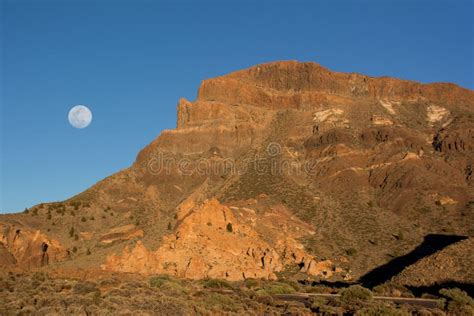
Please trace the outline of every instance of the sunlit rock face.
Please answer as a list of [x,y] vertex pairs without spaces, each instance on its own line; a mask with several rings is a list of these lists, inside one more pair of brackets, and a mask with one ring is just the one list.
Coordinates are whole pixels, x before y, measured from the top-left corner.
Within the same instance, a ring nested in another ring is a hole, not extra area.
[[[330,276],[334,270],[334,265],[329,261],[322,262],[305,252],[302,245],[295,239],[311,232],[307,225],[297,220],[291,219],[289,212],[283,209],[259,217],[253,209],[235,207],[230,208],[213,199],[204,201],[201,205],[195,205],[193,201],[187,200],[179,207],[178,216],[179,225],[175,228],[175,232],[164,237],[162,245],[155,251],[148,250],[140,241],[131,251],[127,246],[121,254],[109,256],[102,268],[105,270],[151,274],[164,273],[191,279],[214,278],[237,280],[248,278],[276,279],[275,272],[280,272],[288,265],[298,265],[303,272],[313,275]],[[268,239],[261,238],[257,231],[266,231]],[[278,226],[272,226],[278,222]]]
[[6,265],[15,265],[22,268],[34,268],[46,266],[51,263],[65,260],[69,255],[59,241],[49,238],[39,230],[30,230],[20,227],[12,225],[6,225],[0,224],[0,229],[2,233],[2,237],[0,245],[0,251],[2,254],[1,264]]

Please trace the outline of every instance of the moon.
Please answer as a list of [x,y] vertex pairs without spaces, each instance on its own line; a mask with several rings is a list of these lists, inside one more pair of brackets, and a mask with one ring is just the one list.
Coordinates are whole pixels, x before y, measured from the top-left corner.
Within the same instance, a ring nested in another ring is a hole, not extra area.
[[90,125],[90,124],[92,120],[92,113],[88,107],[83,105],[76,105],[70,109],[68,116],[68,119],[71,125],[76,128],[81,129],[85,128]]

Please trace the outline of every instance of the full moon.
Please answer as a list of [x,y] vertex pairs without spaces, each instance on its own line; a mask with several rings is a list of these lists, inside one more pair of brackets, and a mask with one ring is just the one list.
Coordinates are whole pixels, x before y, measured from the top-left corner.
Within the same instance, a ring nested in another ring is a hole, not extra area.
[[68,116],[68,119],[71,125],[76,128],[81,129],[87,127],[91,123],[92,119],[92,113],[89,109],[89,108],[83,105],[76,105],[70,109]]

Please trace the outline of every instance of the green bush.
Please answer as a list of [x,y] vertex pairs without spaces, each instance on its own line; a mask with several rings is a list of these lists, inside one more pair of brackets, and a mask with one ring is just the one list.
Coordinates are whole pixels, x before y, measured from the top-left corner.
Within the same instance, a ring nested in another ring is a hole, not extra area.
[[250,288],[255,288],[259,286],[261,282],[259,280],[250,278],[249,279],[245,279],[244,282],[245,287]]
[[271,295],[278,294],[290,294],[296,292],[296,290],[290,285],[285,283],[277,282],[271,282],[273,283],[266,284],[263,289],[269,294]]
[[372,300],[372,293],[370,290],[363,287],[359,285],[353,285],[349,287],[344,289],[340,292],[340,301],[348,305],[355,305],[366,302]]
[[159,276],[154,276],[149,279],[149,283],[151,287],[160,287],[166,282],[170,280],[170,276],[166,275],[157,275]]
[[44,272],[34,272],[31,277],[34,280],[41,282],[43,282],[49,278],[48,274]]
[[455,315],[474,315],[474,299],[470,297],[467,293],[463,291],[458,288],[454,288],[452,289],[441,289],[439,292],[441,295],[447,298],[447,311]]
[[159,287],[162,292],[168,295],[173,296],[177,296],[187,294],[188,290],[184,287],[178,282],[170,280],[165,280],[165,282]]
[[207,279],[203,281],[203,284],[205,288],[220,289],[233,289],[233,287],[228,281],[219,279]]
[[211,308],[222,313],[222,311],[230,311],[235,312],[237,309],[236,303],[228,296],[222,294],[216,293],[210,293],[208,296],[204,297],[204,303],[206,307]]

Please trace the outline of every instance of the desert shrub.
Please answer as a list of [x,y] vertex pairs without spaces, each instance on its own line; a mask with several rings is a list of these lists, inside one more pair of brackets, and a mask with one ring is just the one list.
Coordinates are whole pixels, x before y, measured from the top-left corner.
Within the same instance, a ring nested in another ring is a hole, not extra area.
[[295,281],[286,279],[282,279],[284,280],[280,280],[279,282],[287,284],[292,287],[295,291],[300,291],[301,289],[300,285]]
[[271,295],[278,294],[290,294],[296,292],[294,288],[290,285],[285,283],[279,282],[272,282],[267,284],[263,287],[264,291]]
[[228,281],[219,279],[207,279],[203,281],[203,284],[205,288],[220,289],[233,289],[233,287]]
[[452,289],[441,289],[439,292],[441,295],[447,298],[447,311],[455,315],[474,315],[474,299],[470,297],[467,293],[463,291],[458,288],[454,288]]
[[91,215],[90,220],[95,220],[95,218],[96,217],[92,216]]
[[233,233],[233,228],[231,223],[229,222],[226,227],[226,230],[231,233],[232,231]]
[[210,293],[210,294],[204,297],[204,303],[206,307],[213,309],[220,312],[225,311],[237,312],[237,304],[233,301],[231,297],[222,294],[216,293]]
[[171,222],[169,222],[167,228],[169,230],[173,229],[172,228],[172,226]]
[[43,282],[49,278],[48,274],[44,272],[34,272],[31,277],[33,281],[34,280],[39,281],[39,282]]
[[372,293],[370,290],[363,287],[359,285],[353,285],[349,287],[344,289],[340,292],[340,301],[348,305],[354,305],[366,302],[371,300],[372,298]]
[[251,278],[244,280],[244,286],[248,288],[255,288],[260,286],[261,282],[259,280]]
[[349,256],[354,256],[357,252],[358,251],[354,248],[350,248],[346,250],[346,254]]
[[77,248],[75,245],[72,249],[72,252],[75,253],[76,253],[78,249]]
[[165,282],[170,280],[171,279],[170,276],[166,275],[157,275],[159,276],[154,276],[149,279],[149,285],[152,287],[161,287]]
[[168,295],[175,296],[184,295],[188,293],[188,290],[179,283],[175,281],[169,280],[167,281],[166,281],[160,286],[160,290],[164,293]]
[[81,218],[81,222],[86,222],[87,220],[84,216]]
[[390,283],[386,283],[377,286],[373,288],[373,292],[378,294],[387,296],[404,297],[414,297],[410,290],[404,286],[402,285]]
[[310,307],[312,311],[317,312],[319,312],[321,308],[327,305],[328,301],[326,298],[322,297],[314,296],[315,297],[310,297],[309,302]]
[[90,282],[77,282],[73,287],[73,292],[74,294],[83,295],[99,291],[96,287],[94,283]]
[[377,306],[371,306],[363,308],[355,313],[355,315],[366,316],[377,316],[381,315],[388,316],[408,316],[412,314],[410,313],[405,311],[389,305],[390,304],[384,303],[386,304],[375,305]]
[[29,209],[27,208],[25,208],[24,211],[25,214],[28,214],[29,213]]
[[73,237],[75,232],[75,231],[73,227],[71,227],[69,231],[70,238],[71,237]]

